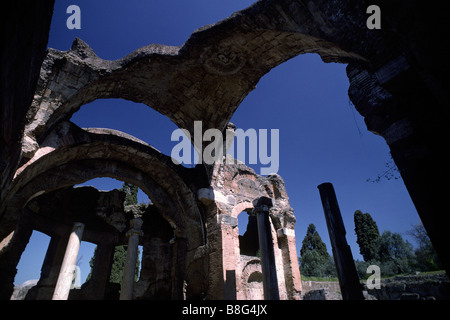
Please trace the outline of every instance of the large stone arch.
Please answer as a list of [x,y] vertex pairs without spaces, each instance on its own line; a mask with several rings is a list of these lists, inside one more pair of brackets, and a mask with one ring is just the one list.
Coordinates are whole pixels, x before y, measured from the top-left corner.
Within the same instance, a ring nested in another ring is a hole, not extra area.
[[103,129],[91,129],[90,132],[81,129],[70,123],[64,123],[55,129],[31,160],[19,169],[8,197],[8,201],[2,210],[2,218],[5,222],[2,226],[2,236],[6,235],[13,229],[14,223],[20,217],[20,211],[31,198],[40,194],[60,188],[77,184],[91,179],[95,177],[106,176],[129,181],[141,187],[149,196],[159,208],[161,212],[177,231],[179,236],[186,236],[189,240],[189,244],[195,248],[204,244],[203,225],[202,218],[195,201],[195,193],[186,185],[181,176],[186,169],[178,165],[173,164],[169,157],[165,156],[148,145],[144,144],[136,139],[132,140],[119,132]]
[[[166,115],[179,126],[192,131],[193,120],[204,120],[204,128],[224,128],[239,104],[254,87],[262,75],[277,65],[298,54],[309,52],[319,53],[323,60],[348,63],[347,72],[350,81],[349,96],[356,108],[364,117],[369,130],[384,137],[420,216],[448,273],[450,268],[450,256],[446,247],[448,240],[445,221],[446,191],[440,184],[450,177],[447,160],[444,154],[446,143],[450,138],[449,122],[449,92],[447,88],[446,58],[443,54],[448,31],[439,24],[446,19],[444,5],[422,6],[416,1],[358,1],[262,0],[224,20],[196,31],[182,47],[151,45],[137,50],[126,57],[112,62],[99,59],[86,44],[77,39],[71,51],[65,53],[50,49],[44,61],[34,102],[26,115],[28,104],[21,100],[31,99],[30,90],[25,90],[26,97],[17,102],[14,98],[24,94],[22,86],[35,81],[36,68],[15,78],[18,61],[6,63],[7,70],[15,85],[9,95],[9,76],[1,85],[8,99],[3,99],[8,110],[5,114],[6,124],[1,127],[5,137],[14,139],[0,142],[1,146],[8,146],[5,153],[2,149],[0,167],[5,169],[1,176],[1,198],[3,209],[11,194],[12,177],[20,162],[19,150],[23,151],[22,165],[38,152],[47,152],[42,144],[52,129],[84,103],[100,97],[119,97],[145,103]],[[369,5],[379,3],[382,8],[382,30],[368,30],[366,26],[366,10]],[[45,28],[35,29],[30,24],[27,34],[39,36],[41,50],[32,49],[32,58],[26,56],[24,60],[40,62],[45,40]],[[29,38],[16,36],[20,33],[16,30],[14,36],[7,38],[7,58],[15,50],[17,39],[23,38],[21,49]],[[18,144],[25,121],[27,123],[22,146]],[[10,15],[18,21],[23,12],[17,9]],[[46,1],[46,8],[51,9],[51,1]]]
[[264,299],[263,287],[262,280],[262,272],[261,265],[259,259],[252,259],[245,262],[242,267],[242,274],[241,278],[242,286],[242,294],[245,299],[250,300],[260,300]]
[[[43,63],[34,101],[27,115],[28,123],[25,129],[22,161],[32,157],[51,128],[66,119],[82,105],[98,98],[121,98],[144,103],[165,115],[180,127],[188,129],[192,138],[194,120],[203,120],[203,130],[210,128],[224,129],[236,109],[262,76],[284,61],[303,53],[318,53],[325,62],[348,63],[347,72],[350,82],[349,97],[365,120],[369,130],[384,137],[423,223],[447,270],[450,264],[450,257],[445,252],[445,230],[442,223],[435,223],[440,219],[439,206],[446,194],[437,186],[442,180],[442,173],[429,172],[429,167],[446,167],[441,146],[436,137],[448,137],[448,95],[441,83],[445,76],[429,63],[428,55],[439,56],[439,51],[429,50],[430,45],[439,46],[440,39],[434,34],[437,27],[411,28],[407,21],[417,19],[417,3],[391,4],[383,1],[383,30],[369,30],[366,25],[368,1],[355,3],[348,1],[306,1],[262,0],[224,20],[199,29],[179,48],[153,44],[139,49],[119,60],[109,61],[100,59],[87,44],[76,38],[70,51],[64,52],[50,49]],[[422,14],[431,21],[430,27],[436,24],[435,12],[426,11]],[[3,187],[1,199],[9,188],[9,182],[2,182]],[[426,122],[422,109],[424,105],[432,106],[426,113]],[[403,19],[403,12],[407,12],[408,18]]]
[[[188,169],[173,163],[171,158],[164,155],[147,144],[131,136],[114,130],[94,128],[84,130],[69,122],[62,122],[55,127],[41,144],[34,157],[17,170],[10,193],[6,195],[7,199],[1,209],[1,217],[0,236],[10,244],[2,249],[2,259],[6,257],[10,251],[17,258],[20,250],[15,250],[13,245],[16,238],[20,238],[20,220],[24,215],[28,221],[31,214],[26,205],[35,198],[39,199],[43,194],[73,186],[97,177],[110,177],[132,183],[140,187],[151,199],[158,212],[171,226],[174,237],[171,241],[158,246],[153,238],[144,237],[146,253],[154,244],[166,253],[164,257],[171,265],[173,278],[165,278],[166,296],[176,299],[181,299],[183,280],[194,277],[193,272],[206,274],[207,264],[202,248],[205,243],[204,224],[201,212],[196,202],[195,190],[192,183],[186,183],[185,179],[196,173],[196,169]],[[98,236],[113,240],[118,237],[124,241],[122,233],[104,234]],[[139,289],[149,290],[152,282],[148,280],[140,282]],[[92,230],[89,230],[90,240],[95,238]],[[202,267],[193,270],[192,264]],[[155,294],[150,291],[136,294]],[[145,264],[150,260],[147,253]],[[14,275],[14,267],[9,272]],[[172,251],[165,252],[170,247]],[[194,290],[192,294],[199,294]]]
[[[252,6],[216,24],[196,30],[182,47],[174,47],[152,44],[136,50],[125,57],[114,61],[104,60],[98,57],[88,44],[76,38],[70,50],[65,52],[49,49],[43,64],[34,100],[26,118],[33,120],[26,126],[25,134],[28,139],[39,143],[52,127],[60,121],[68,118],[83,105],[99,98],[121,98],[145,104],[166,116],[179,127],[188,129],[192,137],[194,120],[203,120],[203,129],[216,128],[223,130],[239,105],[264,74],[283,62],[300,54],[317,53],[327,62],[366,62],[364,55],[371,47],[371,42],[363,48],[353,45],[356,39],[346,37],[342,31],[331,27],[344,22],[344,12],[335,16],[332,11],[337,9],[338,4],[328,4],[325,12],[321,12],[323,4],[315,5],[308,3],[307,10],[301,2],[285,3],[281,1],[259,1]],[[365,25],[364,6],[357,5],[345,8],[354,18],[353,24]],[[364,32],[360,35],[361,41],[370,36]],[[329,14],[333,20],[324,24]],[[35,150],[31,148],[26,152],[32,155]]]

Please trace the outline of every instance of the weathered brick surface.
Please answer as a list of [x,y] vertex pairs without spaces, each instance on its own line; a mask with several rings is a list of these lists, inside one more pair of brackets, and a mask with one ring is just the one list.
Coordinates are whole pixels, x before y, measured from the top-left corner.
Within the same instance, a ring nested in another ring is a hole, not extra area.
[[[199,166],[190,170],[173,164],[167,157],[144,143],[123,133],[98,129],[85,131],[65,121],[84,104],[100,98],[120,98],[143,103],[171,119],[178,126],[193,133],[194,121],[201,120],[205,130],[210,128],[224,129],[241,102],[254,88],[262,76],[278,65],[299,54],[318,53],[324,62],[348,63],[349,96],[356,109],[364,116],[368,129],[384,137],[430,237],[446,270],[450,270],[450,257],[445,243],[448,243],[444,211],[447,190],[439,185],[450,178],[444,147],[450,139],[447,58],[444,54],[449,31],[438,24],[447,18],[441,4],[419,6],[417,1],[374,1],[382,7],[383,30],[368,30],[366,26],[368,1],[328,0],[262,0],[218,23],[198,29],[180,48],[154,44],[141,48],[116,61],[101,60],[86,43],[76,38],[70,50],[63,52],[49,49],[42,65],[34,97],[29,86],[22,91],[16,83],[34,84],[36,67],[29,77],[15,78],[9,83],[9,77],[13,72],[11,49],[2,57],[8,83],[15,85],[11,90],[2,82],[2,137],[0,138],[0,240],[7,242],[26,241],[10,236],[30,198],[103,175],[134,182],[152,197],[160,213],[173,229],[171,278],[173,280],[171,298],[200,297],[217,298],[258,294],[258,274],[245,278],[246,267],[237,250],[236,218],[242,210],[252,210],[252,201],[261,195],[273,199],[274,205],[270,214],[281,297],[297,299],[301,288],[293,236],[295,218],[281,176],[261,177],[242,165]],[[26,67],[40,62],[51,10],[39,26],[41,50],[31,50],[31,56],[23,56]],[[0,251],[0,267],[8,278],[15,272],[8,261],[2,261],[1,258],[17,252]],[[1,284],[7,297],[11,283]],[[9,39],[14,48],[19,30]]]

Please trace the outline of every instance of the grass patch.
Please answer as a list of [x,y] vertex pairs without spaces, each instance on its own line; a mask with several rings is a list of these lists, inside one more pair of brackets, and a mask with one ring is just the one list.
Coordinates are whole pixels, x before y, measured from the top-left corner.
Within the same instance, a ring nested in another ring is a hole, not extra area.
[[320,277],[308,276],[302,275],[302,281],[313,281],[330,282],[338,282],[338,278],[336,277]]
[[437,271],[431,271],[425,272],[421,272],[417,275],[431,275],[444,274],[446,273],[445,270],[439,270]]
[[416,275],[421,276],[432,275],[445,274],[445,270],[438,270],[436,271],[431,271],[412,273],[407,273],[399,274],[388,276],[383,276],[380,278],[384,279],[388,279],[397,277],[408,276]]
[[[308,276],[302,275],[302,281],[309,281],[330,282],[337,282],[339,281],[337,277],[322,277]],[[440,270],[436,271],[420,272],[416,275],[430,275],[445,274],[445,270]],[[382,279],[387,279],[394,278],[398,276],[402,276],[415,275],[413,274],[396,274],[398,275],[386,276],[381,276]],[[367,279],[370,275],[369,274],[364,278],[359,280],[362,281],[366,281]]]

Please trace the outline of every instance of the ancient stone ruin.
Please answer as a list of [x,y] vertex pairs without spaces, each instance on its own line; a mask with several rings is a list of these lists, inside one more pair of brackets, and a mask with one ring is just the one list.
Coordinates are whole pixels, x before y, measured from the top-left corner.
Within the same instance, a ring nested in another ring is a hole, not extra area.
[[[116,61],[101,60],[82,39],[75,39],[70,50],[65,52],[49,49],[45,52],[53,1],[41,1],[24,9],[17,6],[11,11],[7,42],[2,48],[0,190],[0,299],[10,299],[17,264],[34,229],[51,236],[39,282],[27,295],[27,299],[175,299],[300,299],[302,290],[294,232],[295,219],[282,178],[278,174],[260,176],[244,164],[232,161],[188,168],[173,163],[170,157],[132,136],[111,129],[80,128],[67,119],[83,105],[100,98],[119,98],[147,104],[193,135],[194,121],[202,121],[203,129],[217,128],[225,132],[234,130],[229,121],[235,110],[264,74],[285,61],[300,54],[316,53],[326,62],[346,63],[350,82],[349,97],[364,119],[369,130],[384,137],[431,239],[448,273],[450,262],[444,212],[438,209],[447,197],[439,183],[449,178],[448,162],[442,155],[442,141],[449,141],[448,91],[444,85],[444,68],[435,68],[434,61],[445,63],[440,46],[448,36],[437,35],[436,16],[447,11],[438,8],[417,10],[413,1],[386,2],[378,1],[383,13],[382,30],[371,30],[366,27],[368,1],[357,1],[262,0],[224,20],[195,31],[182,46],[147,45]],[[108,282],[114,246],[128,244],[128,265],[133,266],[138,244],[143,246],[142,271],[138,283],[130,282],[126,266],[119,298]],[[103,192],[87,187],[72,187],[96,177],[113,177],[139,186],[153,202],[149,206],[123,207],[124,194],[117,191]],[[76,257],[80,239],[99,245],[91,279],[81,289],[70,292],[67,283],[72,276],[71,261]],[[244,236],[239,236],[236,217],[240,214],[249,214],[249,228]],[[26,22],[18,28],[18,20]]]

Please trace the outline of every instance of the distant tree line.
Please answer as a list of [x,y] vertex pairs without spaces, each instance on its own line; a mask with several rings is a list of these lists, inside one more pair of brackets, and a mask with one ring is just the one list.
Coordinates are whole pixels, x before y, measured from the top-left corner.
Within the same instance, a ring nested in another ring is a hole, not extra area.
[[[418,245],[416,249],[406,240],[404,240],[401,234],[386,230],[381,235],[376,223],[369,213],[362,213],[359,209],[354,212],[355,232],[363,261],[356,260],[355,264],[358,274],[361,279],[367,277],[366,270],[369,265],[376,265],[380,267],[382,276],[390,276],[400,274],[406,274],[418,271],[422,272],[438,270],[442,269],[436,253],[427,234],[422,224],[414,225],[407,233],[417,241]],[[302,246],[300,252],[300,269],[302,274],[311,277],[336,277],[336,271],[333,258],[328,253],[326,247],[316,229],[313,223],[308,226],[306,235],[302,242]]]

